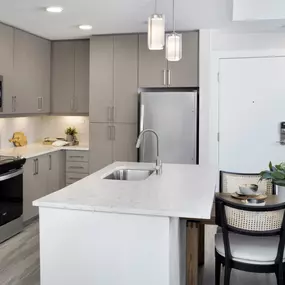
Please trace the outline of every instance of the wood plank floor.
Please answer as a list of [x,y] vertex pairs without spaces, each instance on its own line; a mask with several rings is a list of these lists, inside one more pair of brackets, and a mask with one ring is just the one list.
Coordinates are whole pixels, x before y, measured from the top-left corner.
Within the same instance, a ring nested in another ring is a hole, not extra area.
[[[40,285],[39,246],[39,232],[38,221],[29,226],[20,234],[12,238],[6,242],[0,245],[0,285]],[[200,285],[214,285],[214,235],[216,230],[216,226],[207,226],[206,231],[205,266],[201,268],[199,273],[200,279]],[[275,285],[276,281],[275,276],[271,274],[252,274],[233,270],[232,274],[231,285]],[[63,285],[69,285],[67,284],[60,284]]]

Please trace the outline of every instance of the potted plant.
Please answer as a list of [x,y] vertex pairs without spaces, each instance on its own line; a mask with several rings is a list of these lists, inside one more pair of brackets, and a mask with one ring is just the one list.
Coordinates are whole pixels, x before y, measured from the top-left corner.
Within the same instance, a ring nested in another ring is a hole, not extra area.
[[274,166],[273,167],[272,162],[270,162],[269,165],[269,170],[267,170],[261,171],[260,176],[261,176],[260,180],[269,180],[275,185],[278,195],[285,199],[285,164],[284,162]]
[[65,131],[66,136],[66,140],[69,142],[73,142],[75,140],[76,136],[77,132],[78,133],[75,127],[68,127]]

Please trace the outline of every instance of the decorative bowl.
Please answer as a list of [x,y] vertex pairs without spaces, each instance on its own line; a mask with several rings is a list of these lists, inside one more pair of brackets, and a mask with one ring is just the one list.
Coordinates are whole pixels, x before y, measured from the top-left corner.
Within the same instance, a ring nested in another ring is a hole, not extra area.
[[258,190],[258,185],[254,184],[243,184],[239,186],[240,193],[244,195],[256,195]]

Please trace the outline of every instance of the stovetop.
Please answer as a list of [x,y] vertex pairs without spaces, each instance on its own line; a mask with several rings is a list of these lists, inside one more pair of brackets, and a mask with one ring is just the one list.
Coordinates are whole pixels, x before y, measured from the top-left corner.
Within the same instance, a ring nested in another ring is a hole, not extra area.
[[25,164],[26,160],[26,159],[19,156],[15,157],[11,156],[0,156],[0,175],[4,174],[11,171],[21,168]]

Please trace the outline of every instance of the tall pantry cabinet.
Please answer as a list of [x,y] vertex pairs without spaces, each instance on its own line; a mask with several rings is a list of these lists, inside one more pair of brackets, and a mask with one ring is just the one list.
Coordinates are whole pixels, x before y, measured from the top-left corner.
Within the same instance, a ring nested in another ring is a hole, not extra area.
[[89,111],[90,125],[90,172],[92,173],[117,160],[126,161],[137,161],[137,152],[135,147],[135,143],[137,136],[137,117],[138,63],[138,35],[121,35],[117,36],[93,36],[90,42],[90,107]]

